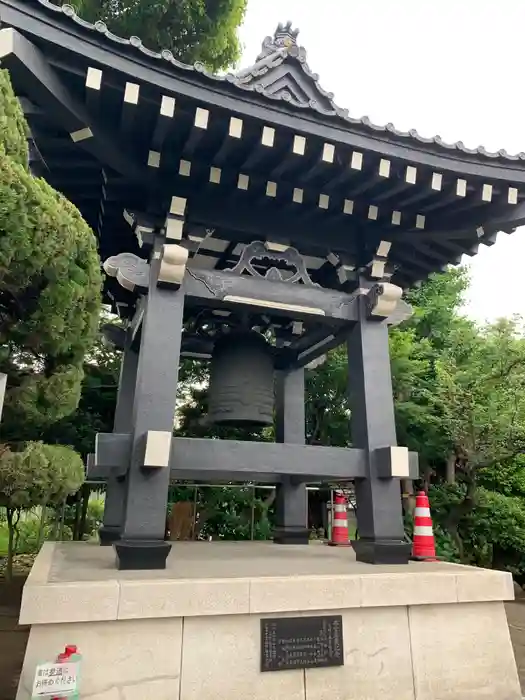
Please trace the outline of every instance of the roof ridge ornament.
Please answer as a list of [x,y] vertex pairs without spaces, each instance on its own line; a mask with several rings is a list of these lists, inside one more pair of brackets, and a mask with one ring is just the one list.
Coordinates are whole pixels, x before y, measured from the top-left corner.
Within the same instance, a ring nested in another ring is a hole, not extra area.
[[262,43],[261,51],[256,60],[259,61],[275,53],[289,53],[295,56],[301,55],[305,61],[306,53],[304,49],[298,46],[297,39],[299,32],[298,28],[292,28],[292,22],[288,21],[285,23],[280,22],[275,30],[274,35],[265,37]]
[[287,47],[293,44],[297,44],[297,39],[299,32],[298,28],[293,29],[291,20],[285,23],[287,24],[279,23],[275,32],[274,33],[274,41],[277,46],[281,44]]

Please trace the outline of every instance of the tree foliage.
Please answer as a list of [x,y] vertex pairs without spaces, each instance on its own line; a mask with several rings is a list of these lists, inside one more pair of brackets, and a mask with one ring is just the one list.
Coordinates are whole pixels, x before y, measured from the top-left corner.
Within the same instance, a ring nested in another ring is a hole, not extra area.
[[37,506],[61,502],[70,494],[78,490],[84,479],[84,469],[81,457],[70,448],[60,445],[46,445],[40,442],[28,442],[23,450],[15,452],[6,447],[2,448],[0,455],[0,506],[6,510],[9,533],[7,573],[8,581],[12,574],[12,561],[16,546],[16,530],[20,512]]
[[83,463],[80,456],[64,445],[49,445],[33,441],[46,427],[74,411],[80,398],[84,356],[96,337],[100,308],[101,272],[94,236],[76,208],[43,180],[32,176],[28,166],[27,126],[20,106],[13,92],[7,71],[0,70],[0,371],[7,374],[7,388],[1,430],[3,442],[0,446],[0,506],[6,510],[9,532],[7,577],[11,576],[18,518],[22,510],[49,503],[58,503],[77,490],[84,479]]
[[[468,283],[465,270],[459,269],[432,278],[420,289],[410,295],[415,308],[414,318],[391,334],[395,345],[397,333],[407,342],[410,333],[415,342],[410,353],[413,363],[423,358],[422,372],[408,382],[409,404],[396,397],[398,427],[402,441],[420,452],[422,486],[430,488],[431,503],[435,520],[450,556],[466,563],[507,568],[517,575],[520,570],[525,575],[525,548],[521,545],[525,512],[525,478],[523,453],[525,449],[525,339],[520,319],[508,319],[480,327],[460,314],[462,297]],[[405,384],[409,374],[405,369],[396,380]]]
[[13,93],[7,71],[0,71],[0,242],[0,370],[8,375],[8,387],[2,424],[2,436],[6,442],[20,442],[35,436],[42,427],[56,421],[75,410],[80,397],[83,356],[96,337],[100,307],[101,272],[94,235],[75,207],[43,180],[32,176],[28,167],[26,134],[27,128],[20,106]]
[[[70,445],[85,458],[93,450],[97,433],[111,432],[113,427],[120,367],[121,353],[108,345],[100,333],[93,347],[84,360],[81,397],[76,411],[44,429],[41,438],[46,442]],[[101,321],[106,322],[107,318],[103,316]]]
[[211,69],[217,71],[224,69],[236,63],[240,55],[240,46],[236,31],[243,21],[248,0],[158,0],[154,3],[147,0],[77,0],[74,4],[76,10],[85,19],[92,22],[103,20],[112,32],[123,37],[138,36],[146,47],[157,51],[170,50],[176,58],[187,63],[201,62]]

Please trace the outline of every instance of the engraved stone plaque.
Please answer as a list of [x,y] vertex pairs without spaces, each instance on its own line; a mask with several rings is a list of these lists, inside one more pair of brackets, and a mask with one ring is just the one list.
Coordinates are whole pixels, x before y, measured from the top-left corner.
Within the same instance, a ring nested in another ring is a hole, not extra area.
[[342,618],[339,614],[335,616],[321,616],[286,618],[270,618],[261,620],[261,672],[306,668],[338,666],[344,665],[343,637],[342,632]]

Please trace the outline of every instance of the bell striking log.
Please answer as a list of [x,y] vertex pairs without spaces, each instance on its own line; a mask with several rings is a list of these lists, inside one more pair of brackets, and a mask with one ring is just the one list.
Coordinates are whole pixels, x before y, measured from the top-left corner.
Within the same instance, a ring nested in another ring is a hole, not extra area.
[[215,344],[211,364],[209,396],[209,411],[208,420],[213,424],[238,426],[242,427],[271,425],[273,421],[274,397],[274,372],[272,348],[261,335],[253,332],[237,332],[222,337]]

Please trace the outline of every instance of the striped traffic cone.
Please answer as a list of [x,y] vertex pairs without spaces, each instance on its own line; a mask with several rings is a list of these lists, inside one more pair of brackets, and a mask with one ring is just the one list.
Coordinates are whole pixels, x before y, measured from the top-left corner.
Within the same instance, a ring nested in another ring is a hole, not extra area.
[[412,559],[420,561],[438,561],[436,557],[434,537],[428,497],[425,492],[419,492],[416,496],[416,503],[414,515],[414,523],[413,544]]
[[335,493],[332,516],[332,527],[331,540],[328,544],[332,546],[343,546],[350,547],[347,510],[347,505],[345,496],[341,493]]

